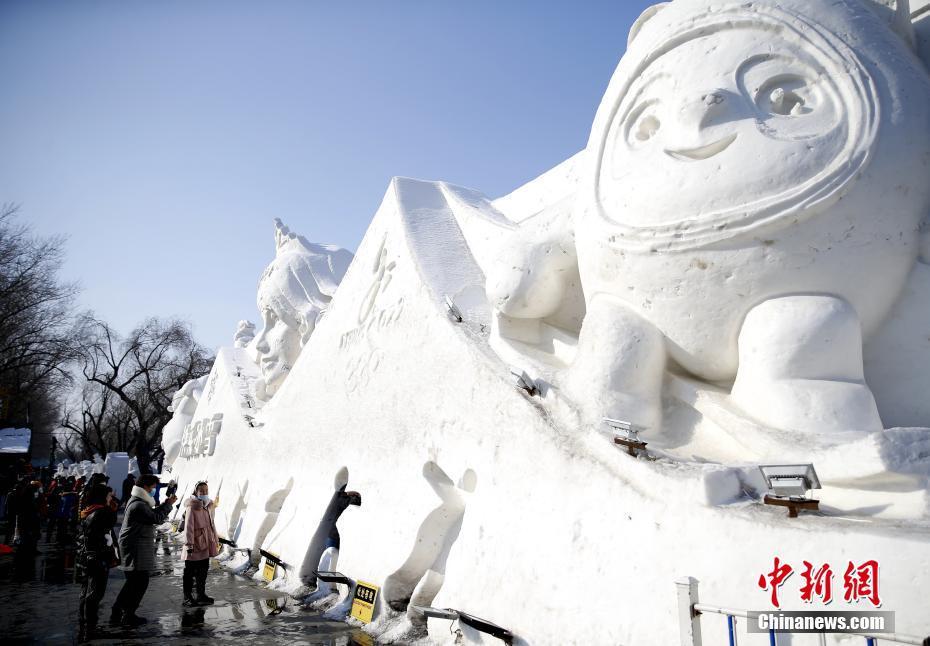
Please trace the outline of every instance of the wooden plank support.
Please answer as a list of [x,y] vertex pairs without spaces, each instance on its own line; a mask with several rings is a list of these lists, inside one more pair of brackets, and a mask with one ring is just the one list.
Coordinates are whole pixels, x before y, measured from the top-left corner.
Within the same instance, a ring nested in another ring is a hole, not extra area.
[[648,443],[637,440],[633,440],[625,438],[619,436],[615,436],[614,441],[615,444],[625,446],[629,454],[634,457],[638,456],[638,451],[645,451]]
[[819,501],[814,499],[800,499],[784,498],[766,494],[763,500],[764,504],[769,505],[785,507],[788,509],[788,517],[793,518],[798,517],[799,510],[814,511],[819,511]]

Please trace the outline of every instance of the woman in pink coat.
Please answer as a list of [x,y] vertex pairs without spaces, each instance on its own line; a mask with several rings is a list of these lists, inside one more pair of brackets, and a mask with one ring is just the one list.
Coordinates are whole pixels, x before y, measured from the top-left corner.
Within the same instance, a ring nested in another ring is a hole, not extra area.
[[[182,558],[185,563],[183,575],[183,588],[184,600],[182,605],[187,607],[213,604],[215,600],[205,594],[205,587],[210,558],[215,556],[219,553],[218,540],[213,519],[214,508],[213,503],[208,494],[208,486],[206,482],[198,482],[192,495],[185,500],[186,515],[185,522],[185,544],[182,550]],[[196,580],[196,597],[191,594]]]

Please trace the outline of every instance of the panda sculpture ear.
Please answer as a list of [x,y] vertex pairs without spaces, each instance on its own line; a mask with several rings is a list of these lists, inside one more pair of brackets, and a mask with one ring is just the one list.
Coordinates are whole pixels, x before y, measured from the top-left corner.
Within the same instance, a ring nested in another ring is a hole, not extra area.
[[894,31],[899,34],[911,50],[916,51],[917,44],[916,34],[911,17],[910,4],[910,0],[896,0],[895,9],[893,20],[891,26]]
[[640,32],[643,26],[661,10],[670,4],[670,2],[661,2],[661,3],[651,6],[644,11],[634,23],[630,30],[627,43],[627,47],[629,47]]

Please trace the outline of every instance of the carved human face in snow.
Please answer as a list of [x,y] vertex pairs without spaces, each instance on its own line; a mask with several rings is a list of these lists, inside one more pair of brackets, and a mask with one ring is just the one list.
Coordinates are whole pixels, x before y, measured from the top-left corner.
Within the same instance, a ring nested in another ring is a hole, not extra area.
[[740,229],[781,219],[837,194],[865,164],[875,138],[877,114],[871,81],[853,52],[826,32],[801,31],[798,18],[770,10],[748,16],[745,9],[735,7],[701,14],[629,67],[631,72],[611,83],[620,86],[599,141],[596,198],[604,217],[621,227],[621,235],[658,247],[695,246],[729,238]]
[[298,322],[284,310],[271,304],[265,304],[262,310],[263,329],[255,340],[254,346],[264,385],[264,393],[270,397],[281,385],[299,356],[301,349],[301,336]]
[[280,220],[275,220],[276,257],[261,276],[257,300],[264,327],[251,343],[262,374],[256,395],[266,400],[273,396],[286,378],[316,326],[317,320],[326,309],[352,259],[350,252],[331,245],[314,244],[291,232]]

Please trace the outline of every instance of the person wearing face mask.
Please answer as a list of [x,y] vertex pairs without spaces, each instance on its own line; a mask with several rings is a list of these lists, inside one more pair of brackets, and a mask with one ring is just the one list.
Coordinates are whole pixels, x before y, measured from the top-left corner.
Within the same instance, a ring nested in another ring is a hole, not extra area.
[[[186,508],[185,529],[185,543],[181,553],[185,564],[183,575],[183,606],[188,607],[214,604],[214,599],[206,595],[205,588],[210,557],[215,557],[219,552],[218,540],[213,518],[214,508],[213,501],[209,496],[208,483],[199,481],[195,486],[193,493],[184,503]],[[197,592],[194,594],[195,582]]]

